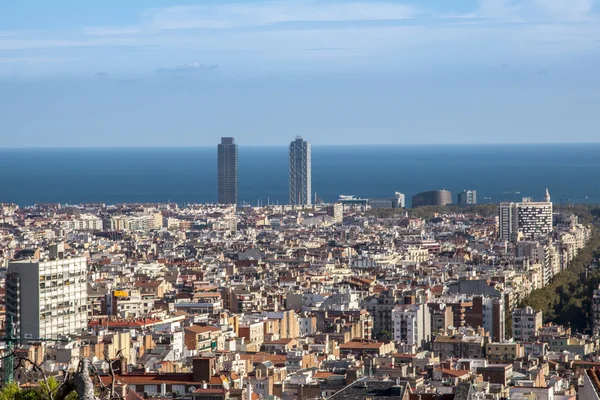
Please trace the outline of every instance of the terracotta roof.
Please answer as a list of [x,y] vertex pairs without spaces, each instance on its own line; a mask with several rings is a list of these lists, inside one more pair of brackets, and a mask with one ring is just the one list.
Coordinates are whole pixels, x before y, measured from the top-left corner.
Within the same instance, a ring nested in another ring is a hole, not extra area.
[[185,330],[194,333],[200,333],[213,332],[220,331],[221,329],[217,327],[210,326],[206,326],[192,325],[193,326],[186,327]]
[[[160,384],[164,383],[169,384],[188,384],[199,385],[201,382],[194,382],[193,377],[191,373],[181,373],[159,374],[138,374],[116,375],[116,381],[120,383],[131,385],[156,384]],[[111,376],[104,375],[99,377],[104,384],[110,384],[112,380]]]
[[441,368],[436,368],[436,371],[442,372],[443,374],[452,376],[457,377],[462,377],[470,373],[466,370],[456,370]]
[[340,349],[377,349],[381,348],[384,344],[383,342],[371,342],[355,341],[351,341],[340,345]]
[[324,371],[317,371],[315,375],[314,376],[315,379],[325,379],[334,374],[332,372]]

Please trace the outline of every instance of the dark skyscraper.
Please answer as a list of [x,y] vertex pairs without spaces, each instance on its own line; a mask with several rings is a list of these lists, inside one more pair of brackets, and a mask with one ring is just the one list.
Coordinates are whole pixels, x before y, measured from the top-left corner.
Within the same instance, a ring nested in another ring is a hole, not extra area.
[[303,140],[299,135],[294,141],[290,143],[289,152],[289,180],[290,186],[289,190],[290,202],[291,205],[311,205],[311,147],[309,142]]
[[233,137],[223,137],[220,144],[218,146],[218,204],[237,204],[238,200],[238,189],[237,185],[238,181],[238,149]]

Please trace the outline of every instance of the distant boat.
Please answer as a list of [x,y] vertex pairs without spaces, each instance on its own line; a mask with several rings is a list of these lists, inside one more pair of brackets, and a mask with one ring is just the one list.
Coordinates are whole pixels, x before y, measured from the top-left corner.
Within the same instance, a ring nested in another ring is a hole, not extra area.
[[505,194],[511,194],[516,195],[521,194],[520,191],[514,190],[510,190],[512,191],[506,191],[502,193]]

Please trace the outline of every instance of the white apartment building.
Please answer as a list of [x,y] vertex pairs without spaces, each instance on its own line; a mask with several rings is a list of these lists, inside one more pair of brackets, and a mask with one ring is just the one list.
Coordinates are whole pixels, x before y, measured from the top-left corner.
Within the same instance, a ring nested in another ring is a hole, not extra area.
[[75,231],[84,230],[103,231],[103,223],[102,219],[96,216],[88,214],[82,214],[77,218],[69,220],[63,222],[63,228],[73,230]]
[[525,307],[523,308],[513,310],[512,314],[513,330],[513,336],[516,341],[521,342],[530,342],[536,340],[538,329],[542,327],[543,323],[542,312],[540,311],[536,312],[532,307]]
[[6,286],[6,301],[7,313],[12,315],[16,335],[27,338],[56,338],[62,335],[79,333],[87,328],[87,262],[85,258],[59,258],[43,260],[21,260],[9,262]]
[[516,241],[521,237],[525,239],[536,239],[547,236],[552,233],[553,227],[553,208],[547,190],[543,202],[535,202],[528,198],[524,198],[522,202],[506,202],[500,203],[499,210],[499,234],[500,240],[509,241]]
[[412,346],[422,347],[427,342],[431,339],[431,321],[429,307],[423,303],[418,304],[406,304],[396,306],[392,311],[392,331],[393,341]]
[[163,226],[163,217],[159,212],[154,214],[146,215],[123,215],[110,217],[110,229],[114,231],[147,231],[157,229],[161,229]]

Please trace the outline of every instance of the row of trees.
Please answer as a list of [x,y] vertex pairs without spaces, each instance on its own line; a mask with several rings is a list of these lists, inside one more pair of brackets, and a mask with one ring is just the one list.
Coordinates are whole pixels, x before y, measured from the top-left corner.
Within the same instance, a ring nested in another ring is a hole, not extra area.
[[577,332],[589,333],[591,328],[591,304],[593,293],[600,283],[600,270],[597,263],[600,258],[600,232],[598,228],[598,223],[600,219],[600,205],[567,205],[555,207],[561,212],[571,212],[578,216],[581,222],[594,224],[592,237],[586,247],[580,250],[576,258],[571,262],[566,270],[557,274],[548,286],[534,291],[522,302],[521,306],[530,306],[535,309],[543,312],[545,322],[551,322],[568,326]]

